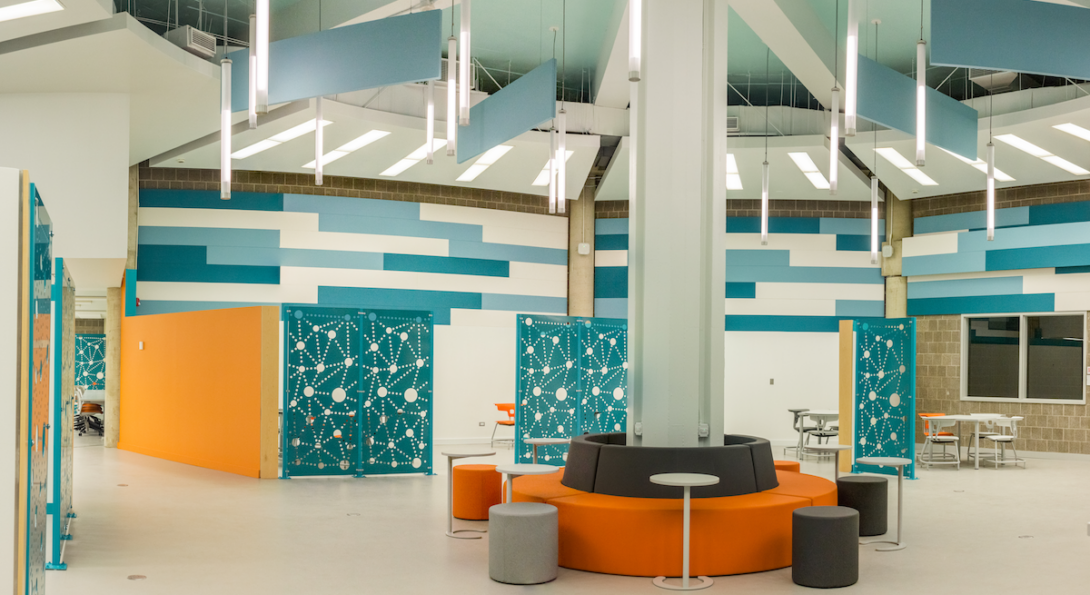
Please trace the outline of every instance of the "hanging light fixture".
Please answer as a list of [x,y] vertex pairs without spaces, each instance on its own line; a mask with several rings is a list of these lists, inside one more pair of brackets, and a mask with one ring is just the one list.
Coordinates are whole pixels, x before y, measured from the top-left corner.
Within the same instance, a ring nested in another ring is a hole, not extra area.
[[470,122],[470,102],[469,91],[470,87],[471,49],[470,37],[471,23],[471,0],[461,0],[460,7],[460,42],[459,63],[460,107],[459,125],[468,126]]
[[856,133],[856,129],[858,85],[858,68],[859,34],[857,0],[848,0],[846,51],[845,109],[845,136],[854,137]]
[[641,80],[642,9],[642,0],[629,0],[629,72],[628,77],[630,82],[637,82]]
[[433,163],[434,159],[435,119],[434,92],[434,81],[428,80],[425,87],[426,105],[426,141],[428,148],[426,162],[429,165]]
[[231,142],[232,138],[231,123],[231,59],[221,59],[221,199],[228,201],[231,197]]
[[[874,142],[875,148],[874,163],[870,179],[871,185],[871,264],[878,264],[879,243],[878,226],[878,205],[879,181],[877,176],[878,140],[878,134],[877,125],[874,125]],[[881,21],[878,18],[872,21],[875,26],[875,62],[878,62],[878,27]]]
[[257,89],[256,80],[257,74],[256,19],[256,15],[250,15],[249,20],[249,39],[248,82],[248,111],[249,129],[257,129]]
[[[995,149],[992,137],[992,124],[994,101],[994,93],[989,90],[989,141],[986,147],[987,153],[986,212],[986,217],[987,241],[993,241],[995,232]],[[994,77],[994,73],[990,76]]]
[[925,164],[926,118],[926,44],[924,38],[924,11],[923,0],[921,0],[921,15],[920,38],[917,43],[917,94],[916,101],[917,105],[916,114],[916,165],[922,168]]
[[549,165],[549,213],[554,215],[557,211],[557,131],[554,126],[549,133],[550,140]]
[[256,87],[255,108],[256,114],[263,115],[268,113],[269,92],[269,39],[270,15],[269,0],[255,0],[256,31],[254,39],[256,43],[255,60],[257,73],[255,79]]
[[457,41],[453,34],[453,9],[452,11],[452,34],[448,39],[447,84],[447,113],[446,117],[447,137],[446,151],[448,156],[454,156],[456,151],[457,121],[457,100],[455,75],[457,66]]
[[830,195],[834,197],[837,193],[838,179],[839,131],[839,115],[840,91],[838,81],[838,66],[839,0],[834,0],[835,4],[834,35],[834,85],[831,91],[830,134],[829,175],[829,185]]
[[553,158],[557,168],[557,199],[559,212],[564,213],[566,208],[566,115],[564,97],[564,84],[566,69],[566,0],[562,4],[562,26],[564,30],[564,35],[562,41],[562,61],[563,67],[561,71],[561,107],[557,115],[558,133],[558,140],[557,147],[553,154]]
[[768,83],[769,74],[770,49],[766,49],[766,83],[765,87],[766,91],[765,96],[766,111],[765,134],[765,154],[762,166],[761,222],[761,245],[767,245],[768,239],[769,213],[769,180],[768,145],[769,101]]
[[324,128],[323,123],[323,101],[320,95],[316,100],[315,139],[315,185],[320,186],[323,184]]

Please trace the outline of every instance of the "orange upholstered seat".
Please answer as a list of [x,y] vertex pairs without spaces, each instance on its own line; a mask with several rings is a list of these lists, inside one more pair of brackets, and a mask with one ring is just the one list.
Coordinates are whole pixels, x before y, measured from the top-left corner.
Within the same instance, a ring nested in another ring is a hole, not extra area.
[[453,467],[453,515],[457,518],[467,520],[487,520],[489,508],[494,505],[501,503],[501,491],[502,475],[496,471],[496,465],[461,465]]
[[801,472],[801,467],[799,462],[793,461],[775,460],[774,462],[776,470],[778,471]]
[[[947,414],[941,413],[920,413],[919,416],[924,418],[931,417],[941,417]],[[941,431],[934,434],[940,436],[953,436],[954,434],[950,432]],[[929,432],[930,428],[930,424],[925,420],[923,431],[925,435]]]
[[[682,500],[620,497],[582,492],[561,486],[562,472],[548,475],[519,477],[514,481],[513,492],[515,501],[545,501],[558,508],[559,516],[559,563],[563,567],[602,573],[635,576],[679,576],[681,571]],[[691,524],[691,574],[726,575],[763,571],[791,566],[792,510],[814,504],[836,504],[836,485],[825,479],[789,471],[777,471],[781,486],[766,492],[728,497],[692,499]]]

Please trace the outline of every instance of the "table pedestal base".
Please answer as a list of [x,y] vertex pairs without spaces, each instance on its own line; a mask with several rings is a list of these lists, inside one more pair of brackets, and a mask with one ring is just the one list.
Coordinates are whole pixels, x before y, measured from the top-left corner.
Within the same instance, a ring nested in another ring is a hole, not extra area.
[[[689,577],[688,580],[682,579],[669,579],[664,576],[653,578],[653,584],[657,587],[668,590],[679,591],[692,591],[706,589],[714,584],[714,580],[706,576],[693,577]],[[667,583],[666,580],[678,580],[682,581],[682,585]],[[689,581],[697,581],[696,585],[689,583]]]
[[871,540],[873,541],[860,542],[860,545],[881,544],[894,544],[890,547],[876,548],[876,551],[883,552],[904,550],[907,546],[906,544],[893,541],[877,540]]
[[487,530],[473,530],[461,529],[463,530],[446,531],[446,536],[457,539],[480,539],[483,537],[480,535],[456,535],[459,533],[487,533]]

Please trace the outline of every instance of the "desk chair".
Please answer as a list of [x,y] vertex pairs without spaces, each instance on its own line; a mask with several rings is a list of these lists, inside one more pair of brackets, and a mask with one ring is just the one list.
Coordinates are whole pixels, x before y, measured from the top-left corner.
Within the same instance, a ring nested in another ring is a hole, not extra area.
[[[1014,441],[1018,436],[1017,424],[1025,418],[1016,416],[1014,417],[995,420],[995,426],[1000,432],[981,437],[992,442],[995,449],[992,459],[983,459],[985,463],[992,462],[997,469],[1000,464],[1022,464],[1024,469],[1027,461],[1018,458],[1017,450],[1014,446]],[[1005,453],[1005,447],[1009,443],[1014,453],[1014,459],[1008,459]]]
[[802,448],[804,447],[802,435],[818,429],[817,426],[803,426],[800,431],[800,424],[803,418],[801,414],[808,411],[808,408],[787,409],[793,415],[793,430],[799,437],[797,446],[789,446],[784,448],[784,456],[787,450],[796,450],[796,457],[801,459]]
[[500,426],[506,426],[514,429],[515,423],[516,403],[495,403],[496,407],[498,411],[506,413],[508,417],[505,419],[497,420],[493,432],[490,442],[490,447],[494,447],[496,442],[507,443],[514,445],[515,440],[513,434],[511,438],[502,438],[498,440],[495,438],[496,432]]
[[[917,460],[929,468],[934,465],[955,465],[960,470],[960,462],[959,437],[945,430],[957,425],[957,421],[931,420],[926,419],[933,414],[919,414],[924,420],[926,436],[923,447],[917,455]],[[933,448],[936,443],[942,445],[943,451],[937,459]],[[954,448],[954,453],[948,453],[945,448],[952,444]]]

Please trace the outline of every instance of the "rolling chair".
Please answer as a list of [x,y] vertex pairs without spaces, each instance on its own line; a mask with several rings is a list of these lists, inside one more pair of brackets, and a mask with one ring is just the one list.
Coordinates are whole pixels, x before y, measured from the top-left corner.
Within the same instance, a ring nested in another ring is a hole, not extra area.
[[496,421],[490,443],[490,447],[494,447],[497,442],[514,445],[515,441],[514,436],[507,438],[496,439],[496,432],[500,426],[506,426],[514,429],[515,423],[515,419],[516,403],[495,403],[497,410],[506,413],[509,418]]

